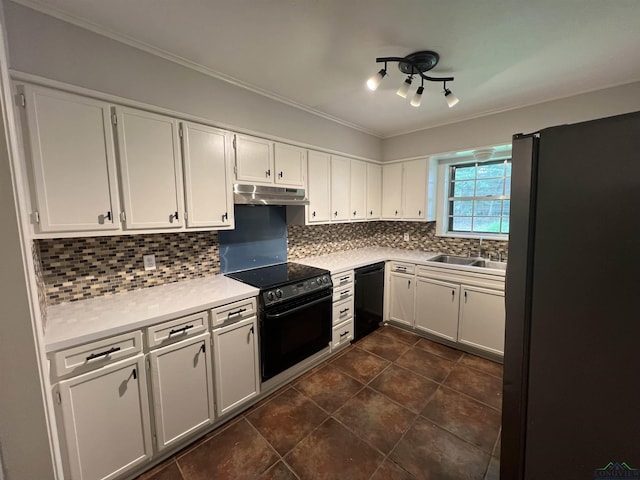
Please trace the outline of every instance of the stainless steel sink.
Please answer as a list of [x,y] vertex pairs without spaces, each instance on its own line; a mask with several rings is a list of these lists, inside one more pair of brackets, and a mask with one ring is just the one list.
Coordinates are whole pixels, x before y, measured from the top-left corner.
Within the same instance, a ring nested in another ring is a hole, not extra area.
[[450,255],[439,255],[435,257],[428,260],[431,261],[449,264],[460,265],[465,265],[469,266],[473,264],[477,261],[476,259],[467,257]]
[[485,268],[497,269],[506,271],[507,263],[502,262],[498,262],[481,259],[475,261],[469,265],[473,266]]

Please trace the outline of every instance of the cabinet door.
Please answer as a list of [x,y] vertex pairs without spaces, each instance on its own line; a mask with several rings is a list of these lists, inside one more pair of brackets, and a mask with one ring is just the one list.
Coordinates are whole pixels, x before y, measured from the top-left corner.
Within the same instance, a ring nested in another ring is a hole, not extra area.
[[400,274],[392,272],[389,277],[390,278],[389,311],[389,319],[401,323],[411,326],[414,326],[415,302],[415,281],[414,276]]
[[147,461],[152,453],[149,410],[143,354],[139,355],[59,383],[60,407],[69,462],[69,477],[74,480],[104,480],[120,477],[127,471]]
[[415,328],[444,338],[453,342],[457,341],[460,288],[459,284],[453,284],[430,279],[418,278],[416,282],[416,297]]
[[350,219],[349,205],[350,207],[350,160],[343,157],[331,156],[331,219],[337,221],[344,221]]
[[236,162],[236,178],[239,183],[246,183],[273,184],[274,172],[273,147],[273,142],[259,138],[241,135],[236,135],[235,140]]
[[458,341],[502,356],[504,352],[505,316],[504,292],[500,291],[473,287],[463,286],[460,311],[460,320]]
[[181,440],[200,428],[211,424],[214,418],[213,381],[211,363],[210,334],[206,333],[153,351],[149,353],[152,392],[153,396],[157,442],[157,449],[161,450]]
[[177,120],[167,117],[125,107],[117,107],[117,129],[126,229],[182,228],[184,214],[181,163]]
[[382,167],[379,165],[368,163],[367,166],[367,186],[366,219],[379,219],[381,215],[382,176]]
[[230,136],[227,132],[206,126],[186,122],[182,123],[186,209],[187,213],[186,220],[187,227],[229,227],[234,225],[233,210],[232,182],[230,176]]
[[256,317],[252,317],[246,320],[217,329],[213,330],[215,365],[216,406],[218,415],[223,415],[241,405],[259,393],[258,348],[256,338]]
[[320,222],[327,222],[331,219],[330,184],[330,175],[331,169],[330,156],[324,153],[309,151],[308,156],[308,197],[310,203],[307,210],[308,214],[307,220],[309,223]]
[[350,173],[350,218],[353,220],[362,220],[366,218],[366,197],[367,167],[366,163],[358,160],[351,160]]
[[275,143],[275,157],[274,161],[275,177],[275,184],[285,186],[305,187],[305,176],[307,153],[304,149],[288,145]]
[[121,227],[118,218],[119,208],[114,147],[110,116],[110,106],[106,103],[41,87],[24,86],[27,131],[35,191],[35,208],[39,214],[39,231],[46,232],[116,230]]
[[403,163],[403,219],[424,220],[426,216],[427,182],[427,163],[426,159],[420,159]]
[[383,165],[382,170],[382,217],[386,219],[398,219],[402,217],[402,163],[387,165]]

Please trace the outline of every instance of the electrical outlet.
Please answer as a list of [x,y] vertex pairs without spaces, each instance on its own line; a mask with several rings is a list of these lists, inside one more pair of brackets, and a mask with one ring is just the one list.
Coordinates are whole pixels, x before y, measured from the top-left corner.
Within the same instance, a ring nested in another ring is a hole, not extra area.
[[155,270],[156,268],[155,254],[149,254],[147,255],[143,255],[143,259],[144,267],[145,271],[151,270]]
[[409,241],[409,232],[405,232],[403,236],[403,240],[405,241]]

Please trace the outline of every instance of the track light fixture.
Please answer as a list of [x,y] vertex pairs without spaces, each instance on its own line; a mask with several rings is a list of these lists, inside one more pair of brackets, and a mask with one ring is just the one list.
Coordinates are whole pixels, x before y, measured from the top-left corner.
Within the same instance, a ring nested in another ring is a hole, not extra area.
[[385,63],[385,68],[381,69],[377,74],[369,78],[367,82],[367,85],[370,90],[375,91],[378,87],[383,78],[387,75],[386,68],[386,61]]
[[387,70],[387,62],[397,62],[399,70],[408,76],[401,85],[396,92],[398,96],[406,99],[414,77],[419,75],[421,83],[410,103],[414,107],[420,106],[424,89],[424,81],[439,82],[443,82],[445,99],[450,108],[457,104],[459,100],[450,89],[446,88],[446,82],[454,81],[454,77],[446,77],[438,78],[428,76],[424,73],[434,68],[437,64],[439,60],[439,54],[432,51],[421,51],[410,54],[405,57],[382,57],[376,58],[376,63],[384,63],[384,68],[367,80],[367,85],[370,90],[376,90],[383,79],[388,75]]

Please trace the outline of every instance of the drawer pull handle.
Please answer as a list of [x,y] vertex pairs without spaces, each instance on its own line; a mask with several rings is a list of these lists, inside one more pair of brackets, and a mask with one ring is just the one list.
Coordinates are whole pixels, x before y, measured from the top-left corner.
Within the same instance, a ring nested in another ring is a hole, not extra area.
[[121,347],[113,347],[103,352],[92,354],[86,357],[86,361],[89,361],[97,359],[97,358],[109,356],[111,354],[121,350]]
[[349,277],[348,276],[340,278],[340,283],[347,282],[349,279]]
[[186,331],[194,327],[190,324],[178,329],[174,329],[170,330],[169,335],[170,336],[177,334],[181,334],[186,333]]
[[345,290],[341,292],[340,295],[341,296],[345,296],[350,294],[350,291],[349,290]]
[[248,309],[244,308],[240,308],[239,310],[233,311],[228,312],[228,318],[233,317],[231,316],[239,315],[246,311]]
[[343,310],[340,310],[340,315],[342,315],[350,310],[348,309],[350,308],[347,308]]
[[343,332],[345,333],[340,334],[340,338],[341,338],[349,334],[351,332],[347,331]]

